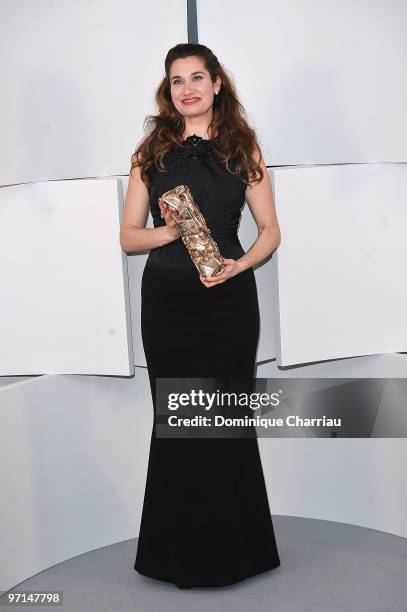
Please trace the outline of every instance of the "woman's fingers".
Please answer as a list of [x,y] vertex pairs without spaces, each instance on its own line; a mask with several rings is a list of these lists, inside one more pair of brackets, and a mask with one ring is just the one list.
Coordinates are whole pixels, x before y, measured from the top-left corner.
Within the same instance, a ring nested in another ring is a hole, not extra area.
[[160,197],[159,204],[159,205],[161,213],[161,218],[165,218],[169,211],[168,212],[168,207],[165,202],[162,201]]
[[169,208],[169,205],[165,203],[161,198],[158,199],[159,203],[159,207],[161,212],[161,218],[165,220],[165,221],[168,225],[175,226],[177,223],[177,213]]

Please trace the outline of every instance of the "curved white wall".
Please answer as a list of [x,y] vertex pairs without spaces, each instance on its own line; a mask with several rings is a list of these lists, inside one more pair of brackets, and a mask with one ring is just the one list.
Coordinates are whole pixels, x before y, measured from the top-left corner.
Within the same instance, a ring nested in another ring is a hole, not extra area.
[[[137,537],[141,515],[153,413],[147,370],[138,367],[132,379],[97,376],[48,375],[0,387],[0,416],[3,434],[0,449],[0,478],[3,503],[0,524],[0,590],[6,590],[30,576],[66,559],[109,544]],[[407,537],[405,514],[407,499],[404,467],[407,461],[407,446],[404,439],[272,439],[258,439],[272,514],[310,517],[355,524]],[[270,366],[266,364],[258,369],[258,377],[271,375]]]

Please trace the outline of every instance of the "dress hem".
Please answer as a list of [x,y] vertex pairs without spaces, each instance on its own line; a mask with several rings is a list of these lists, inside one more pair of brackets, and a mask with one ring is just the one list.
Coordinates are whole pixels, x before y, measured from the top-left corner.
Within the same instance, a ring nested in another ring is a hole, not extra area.
[[264,573],[280,567],[281,561],[279,560],[278,562],[266,567],[260,567],[250,572],[240,576],[240,577],[225,581],[211,581],[210,583],[206,581],[190,582],[185,582],[177,581],[176,579],[162,576],[155,575],[147,571],[143,571],[134,565],[134,570],[138,572],[140,575],[160,581],[171,583],[177,586],[185,587],[208,588],[220,588],[234,585],[247,579]]

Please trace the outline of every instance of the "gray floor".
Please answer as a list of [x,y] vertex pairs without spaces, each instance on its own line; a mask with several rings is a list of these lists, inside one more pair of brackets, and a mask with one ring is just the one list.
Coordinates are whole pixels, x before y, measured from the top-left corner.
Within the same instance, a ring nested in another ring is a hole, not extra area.
[[37,590],[63,590],[63,612],[96,610],[100,612],[130,611],[155,612],[185,611],[192,612],[224,611],[279,612],[407,612],[407,539],[372,530],[332,522],[274,515],[273,520],[282,564],[279,568],[245,580],[238,584],[217,589],[199,588],[180,590],[174,585],[141,576],[133,569],[137,540],[132,540],[99,549],[59,564],[21,583],[12,591]]

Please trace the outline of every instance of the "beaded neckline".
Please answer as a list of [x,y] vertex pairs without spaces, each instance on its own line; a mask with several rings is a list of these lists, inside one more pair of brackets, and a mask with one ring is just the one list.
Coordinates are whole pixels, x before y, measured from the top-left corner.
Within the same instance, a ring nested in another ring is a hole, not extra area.
[[190,159],[197,159],[201,158],[206,157],[213,154],[216,145],[219,139],[216,137],[212,139],[206,139],[196,134],[194,134],[187,137],[183,142],[183,146],[180,154],[183,158]]

